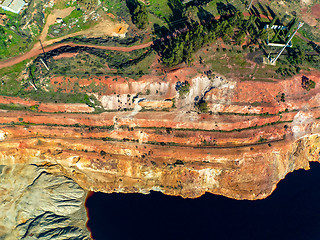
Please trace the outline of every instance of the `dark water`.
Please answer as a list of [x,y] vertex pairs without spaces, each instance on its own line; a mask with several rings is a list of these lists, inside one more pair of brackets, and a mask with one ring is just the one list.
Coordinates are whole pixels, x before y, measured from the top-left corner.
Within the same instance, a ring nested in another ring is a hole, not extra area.
[[183,199],[179,197],[170,197],[153,191],[150,195],[134,194],[109,194],[95,193],[88,199],[86,204],[89,210],[89,217],[88,226],[91,230],[93,239],[102,240],[108,239],[112,240],[159,239],[183,239],[231,239],[291,239],[320,240],[320,164],[311,163],[311,170],[307,171],[301,170],[288,174],[286,178],[280,182],[274,193],[268,199],[253,201],[238,201],[219,196],[207,194],[197,199]]

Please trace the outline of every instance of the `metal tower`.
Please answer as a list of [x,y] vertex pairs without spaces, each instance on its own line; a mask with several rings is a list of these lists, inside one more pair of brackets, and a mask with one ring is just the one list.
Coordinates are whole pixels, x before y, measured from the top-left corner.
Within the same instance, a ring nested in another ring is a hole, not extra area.
[[[47,65],[45,61],[41,58],[40,59],[40,60],[48,71],[50,71],[50,70]],[[44,55],[45,57],[45,53],[44,48],[40,39],[39,41]]]
[[285,45],[281,50],[278,55],[275,58],[271,58],[269,59],[271,64],[275,64],[275,63],[280,56],[284,50],[289,44],[294,36],[297,32],[303,25],[304,24],[303,22],[299,22],[298,26],[294,33],[291,36]]
[[249,3],[248,12],[250,10],[253,0],[251,0],[250,5]]

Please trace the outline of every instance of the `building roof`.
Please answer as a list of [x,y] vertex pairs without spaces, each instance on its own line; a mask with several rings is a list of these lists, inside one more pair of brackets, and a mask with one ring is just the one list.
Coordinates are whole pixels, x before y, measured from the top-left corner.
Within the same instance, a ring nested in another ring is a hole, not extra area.
[[19,13],[21,9],[22,9],[25,4],[24,0],[4,0],[1,4],[0,2],[0,7],[1,7],[5,10],[10,11],[15,13]]

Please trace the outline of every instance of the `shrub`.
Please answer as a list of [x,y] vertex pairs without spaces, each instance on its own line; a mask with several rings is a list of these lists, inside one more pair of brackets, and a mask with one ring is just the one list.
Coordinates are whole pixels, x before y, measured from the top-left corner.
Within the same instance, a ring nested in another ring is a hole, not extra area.
[[207,113],[208,111],[208,107],[206,102],[205,101],[201,101],[197,104],[197,108],[198,108],[200,112]]

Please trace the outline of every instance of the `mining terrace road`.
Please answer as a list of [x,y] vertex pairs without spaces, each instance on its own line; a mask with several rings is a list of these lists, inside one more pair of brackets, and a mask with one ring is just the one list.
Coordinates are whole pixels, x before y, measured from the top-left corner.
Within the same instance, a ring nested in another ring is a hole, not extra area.
[[[45,51],[51,51],[58,48],[65,46],[78,47],[89,47],[101,49],[106,50],[118,51],[129,52],[135,50],[146,48],[152,45],[153,43],[152,41],[147,43],[139,45],[128,47],[122,47],[102,46],[94,45],[82,44],[78,44],[70,42],[62,43],[56,45],[45,47]],[[42,53],[42,49],[40,43],[37,43],[30,51],[22,55],[17,56],[4,61],[0,62],[0,69],[2,68],[9,67],[16,64],[28,59],[32,58]]]

